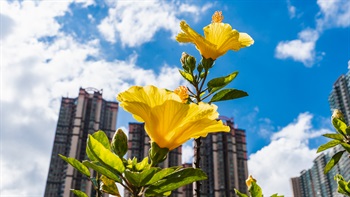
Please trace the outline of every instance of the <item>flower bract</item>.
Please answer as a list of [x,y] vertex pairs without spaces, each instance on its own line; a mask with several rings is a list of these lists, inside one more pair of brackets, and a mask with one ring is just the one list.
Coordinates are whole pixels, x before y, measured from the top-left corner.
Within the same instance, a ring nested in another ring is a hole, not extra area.
[[229,132],[230,128],[224,125],[221,120],[217,120],[218,117],[217,106],[201,102],[200,104],[191,103],[189,104],[183,103],[181,98],[173,92],[153,86],[147,86],[143,87],[139,86],[133,86],[126,91],[121,93],[117,96],[117,100],[120,101],[120,105],[127,111],[133,114],[133,117],[137,120],[145,123],[145,129],[152,142],[156,142],[159,147],[171,150],[181,145],[191,138],[205,137],[208,133],[215,132]]
[[195,31],[184,21],[180,21],[180,27],[182,31],[176,37],[176,41],[183,43],[193,43],[199,51],[204,58],[208,59],[210,58],[214,60],[223,55],[229,50],[237,51],[242,48],[247,47],[253,44],[254,40],[246,33],[241,33],[234,29],[228,24],[222,22],[223,17],[220,12],[215,12],[212,18],[213,18],[212,23],[207,26],[203,28],[204,32],[204,37]]

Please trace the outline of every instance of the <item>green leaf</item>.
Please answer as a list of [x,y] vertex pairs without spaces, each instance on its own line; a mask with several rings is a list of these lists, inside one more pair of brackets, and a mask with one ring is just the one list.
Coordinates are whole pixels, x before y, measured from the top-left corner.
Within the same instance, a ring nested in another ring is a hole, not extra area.
[[170,196],[171,195],[171,191],[166,191],[168,192],[165,192],[161,195],[164,196]]
[[346,135],[346,133],[347,125],[344,123],[346,122],[344,122],[338,118],[333,118],[332,121],[332,123],[334,127],[340,134],[345,135]]
[[193,80],[194,80],[192,75],[189,73],[185,71],[179,70],[179,71],[183,78],[190,82],[192,84],[193,84]]
[[279,195],[277,193],[275,194],[274,194],[270,197],[284,197],[284,195]]
[[135,167],[136,171],[141,171],[145,169],[145,168],[149,168],[150,166],[150,164],[148,162],[148,157],[145,157],[142,161],[136,164]]
[[341,151],[337,153],[336,153],[327,164],[324,169],[324,174],[328,173],[339,161],[342,155],[345,151]]
[[341,143],[342,147],[349,153],[350,153],[350,145],[346,143]]
[[146,185],[150,185],[158,181],[174,172],[177,169],[171,168],[164,168],[166,169],[162,169],[162,170],[157,172],[152,178],[152,179],[147,182]]
[[110,150],[111,149],[110,144],[109,138],[108,137],[104,131],[100,130],[98,131],[97,131],[92,134],[93,138],[94,138],[103,145],[106,149]]
[[110,179],[105,176],[102,175],[100,178],[101,182],[102,182],[101,186],[101,190],[105,193],[107,193],[118,197],[122,197],[121,196],[115,182],[114,181]]
[[91,168],[97,172],[111,179],[120,183],[122,182],[118,175],[112,172],[103,166],[98,162],[83,161],[83,163],[84,165],[89,167],[90,168]]
[[342,143],[342,141],[336,140],[332,140],[328,142],[327,143],[322,145],[318,148],[317,153],[321,152],[325,150],[335,146],[341,143]]
[[[100,130],[92,134],[93,137],[103,145],[106,149],[110,149],[109,139],[108,138],[105,133],[106,132],[104,132]],[[95,158],[88,146],[86,146],[86,153],[88,157],[91,161],[98,161],[96,157]]]
[[343,177],[341,176],[343,175],[337,174],[334,176],[334,180],[338,181],[336,182],[341,181],[345,181]]
[[62,159],[68,163],[80,172],[88,177],[90,177],[90,172],[88,168],[79,161],[74,158],[68,158],[60,154],[59,155]]
[[79,190],[77,190],[71,189],[71,190],[76,196],[81,197],[87,197],[89,196],[85,193]]
[[91,161],[98,161],[98,160],[93,154],[88,146],[86,146],[86,153],[88,157]]
[[88,141],[88,147],[90,148],[91,152],[104,167],[108,167],[106,168],[114,173],[115,172],[121,174],[123,173],[125,169],[124,165],[122,161],[118,156],[113,153],[108,149],[107,149],[98,141],[93,137],[90,135],[89,134]]
[[247,197],[249,196],[240,192],[236,189],[234,189],[235,193],[240,197]]
[[350,135],[350,127],[347,127],[346,130],[346,134],[349,135]]
[[159,195],[165,193],[165,192],[174,190],[180,187],[188,184],[193,182],[207,179],[206,175],[203,171],[199,169],[189,168],[183,168],[181,169],[176,171],[172,173],[168,176],[161,180],[151,185],[146,192],[147,195]]
[[247,96],[249,95],[245,92],[240,90],[234,89],[225,89],[223,90],[222,90],[217,93],[212,97],[210,102],[216,102],[220,101],[229,100],[235,99]]
[[221,89],[227,85],[238,75],[238,71],[236,71],[224,77],[215,78],[211,80],[207,83],[209,93],[211,93],[215,92],[220,89]]
[[350,189],[347,182],[343,180],[339,180],[337,181],[338,187],[337,189],[338,193],[344,194],[348,196],[350,195]]
[[323,134],[323,136],[329,138],[333,139],[342,140],[344,139],[343,135],[334,133],[329,133],[331,134]]
[[141,172],[135,172],[127,170],[124,172],[125,176],[129,182],[130,182],[135,186],[139,187],[144,186],[151,180],[154,175],[159,169],[157,168],[152,167],[152,168],[145,170],[144,170]]
[[250,185],[249,191],[251,195],[251,196],[256,197],[263,197],[262,190],[258,184],[257,186],[257,183],[253,181],[252,183],[251,181],[251,187]]

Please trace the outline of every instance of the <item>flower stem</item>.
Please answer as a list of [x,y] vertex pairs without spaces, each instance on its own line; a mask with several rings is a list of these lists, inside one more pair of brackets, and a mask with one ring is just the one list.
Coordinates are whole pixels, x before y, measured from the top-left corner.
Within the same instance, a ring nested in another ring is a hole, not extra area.
[[[196,139],[195,138],[194,155],[194,167],[198,169],[200,169],[200,158],[201,160],[200,151],[201,141],[201,137],[200,137]],[[206,70],[205,68],[205,73],[202,81],[196,84],[195,88],[197,93],[196,96],[197,104],[202,101],[201,96],[203,85],[205,82],[208,72],[207,68]],[[202,183],[200,181],[196,181],[194,185],[194,189],[195,193],[194,196],[199,197],[200,197],[201,193],[201,187]],[[200,83],[200,85],[198,84]],[[200,73],[199,74],[200,76]],[[198,86],[199,85],[199,88]]]

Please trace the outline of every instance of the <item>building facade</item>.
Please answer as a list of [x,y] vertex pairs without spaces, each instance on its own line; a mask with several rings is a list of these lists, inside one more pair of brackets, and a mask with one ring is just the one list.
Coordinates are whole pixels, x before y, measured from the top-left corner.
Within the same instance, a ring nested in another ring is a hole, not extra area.
[[248,177],[247,156],[246,138],[245,131],[241,129],[234,128],[234,124],[233,120],[225,117],[220,117],[225,123],[225,124],[231,128],[230,132],[226,132],[209,134],[206,138],[201,138],[203,139],[200,152],[201,156],[200,167],[205,171],[208,176],[208,180],[202,181],[201,192],[201,196],[206,197],[230,197],[235,196],[234,189],[237,189],[243,193],[247,193],[247,190],[245,181]]
[[339,163],[332,168],[329,173],[325,174],[323,172],[326,165],[334,154],[339,151],[342,150],[342,146],[335,146],[331,151],[326,154],[321,154],[313,161],[313,165],[310,169],[302,171],[299,177],[295,177],[291,179],[291,181],[294,197],[339,197],[344,196],[337,192],[337,184],[333,177],[337,174],[342,174],[346,181],[350,179],[350,158],[344,156],[340,159]]
[[[146,132],[144,128],[144,123],[129,123],[128,149],[128,152],[127,157],[132,159],[132,158],[136,157],[139,163],[145,156],[147,158],[150,147],[150,139]],[[169,152],[166,160],[159,164],[157,165],[160,167],[165,168],[173,166],[182,166],[182,148],[181,146]],[[179,189],[172,192],[171,197],[178,197],[182,196],[182,189]],[[130,196],[129,194],[125,189],[124,196],[126,197]]]
[[346,123],[350,125],[350,71],[345,75],[341,75],[336,81],[333,86],[333,88],[328,99],[330,106],[332,112],[335,108],[341,110],[344,115]]
[[66,156],[75,158],[81,161],[87,159],[85,154],[87,137],[88,135],[93,133],[98,130],[102,130],[111,138],[115,132],[118,107],[118,103],[106,101],[102,97],[102,92],[93,88],[80,89],[78,98],[72,98],[62,97],[61,104],[52,152],[50,164],[45,191],[45,197],[73,197],[73,193],[69,190],[72,188],[82,191],[93,197],[93,189],[91,183],[82,174],[78,172],[59,157],[58,153]]

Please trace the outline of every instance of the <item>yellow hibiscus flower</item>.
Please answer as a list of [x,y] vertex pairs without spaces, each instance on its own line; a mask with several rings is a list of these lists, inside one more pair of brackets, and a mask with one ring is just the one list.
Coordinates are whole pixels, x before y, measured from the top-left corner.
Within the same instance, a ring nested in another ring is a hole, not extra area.
[[181,30],[183,31],[176,36],[176,41],[184,43],[193,43],[199,51],[204,58],[208,59],[210,58],[214,60],[223,55],[229,50],[237,51],[242,48],[247,47],[253,44],[254,40],[246,33],[241,33],[234,29],[228,24],[222,23],[223,17],[221,12],[216,11],[213,16],[211,24],[203,28],[204,32],[204,37],[192,29],[185,21],[181,21],[180,24]]
[[159,147],[172,150],[181,145],[191,138],[205,137],[208,133],[215,132],[230,132],[230,127],[223,125],[221,120],[216,120],[218,117],[217,106],[212,104],[210,105],[202,102],[198,104],[193,103],[189,104],[182,103],[182,100],[179,95],[165,89],[160,89],[154,86],[147,86],[143,87],[137,86],[133,86],[126,91],[118,94],[117,99],[125,110],[133,114],[133,117],[138,121],[145,122],[145,129],[151,140],[153,142],[157,143]]

